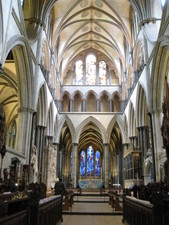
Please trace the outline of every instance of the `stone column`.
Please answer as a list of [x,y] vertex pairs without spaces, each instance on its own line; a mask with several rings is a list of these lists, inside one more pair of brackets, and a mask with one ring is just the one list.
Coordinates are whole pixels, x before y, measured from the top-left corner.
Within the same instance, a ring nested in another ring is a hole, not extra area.
[[76,188],[78,184],[78,169],[79,171],[78,164],[78,145],[77,143],[73,143],[72,159],[72,178],[73,188]]
[[62,148],[59,152],[59,172],[58,170],[59,174],[59,178],[63,179],[62,178],[62,173],[63,159],[63,150]]
[[36,143],[37,148],[38,164],[38,182],[41,183],[42,179],[42,171],[43,161],[43,157],[44,141],[44,133],[45,127],[43,126],[37,126],[36,130],[37,128]]
[[153,164],[154,182],[156,182],[156,162],[155,164],[156,161],[155,156],[154,141],[154,137],[153,122],[152,122],[153,120],[155,124],[155,120],[152,119],[155,119],[151,117],[154,117],[154,113],[153,115],[150,111],[148,114],[150,121],[150,126],[151,136],[152,150]]
[[86,99],[83,99],[82,102],[82,112],[86,112]]
[[56,151],[56,178],[60,177],[59,176],[58,170],[59,172],[58,168],[59,162],[58,163],[59,155],[59,144],[57,143],[53,143],[54,147]]
[[26,163],[29,164],[30,150],[30,141],[31,136],[32,124],[33,112],[35,112],[31,109],[22,107],[24,108],[18,108],[18,124],[17,129],[16,142],[15,147],[17,150],[19,152],[24,155],[26,159]]
[[83,62],[83,85],[86,85],[86,62]]
[[112,99],[109,99],[109,112],[112,112],[113,111],[112,104]]
[[110,164],[109,157],[110,159],[109,148],[109,144],[104,144],[104,182],[105,188],[108,188],[109,186],[109,178]]
[[100,100],[98,98],[96,101],[96,111],[99,112],[100,112]]
[[73,104],[73,100],[71,98],[70,101],[70,112],[73,112],[74,110]]
[[99,63],[96,63],[96,85],[99,85],[100,84],[99,75]]
[[109,74],[109,85],[113,84],[112,83],[112,79],[111,70],[109,66],[108,70]]

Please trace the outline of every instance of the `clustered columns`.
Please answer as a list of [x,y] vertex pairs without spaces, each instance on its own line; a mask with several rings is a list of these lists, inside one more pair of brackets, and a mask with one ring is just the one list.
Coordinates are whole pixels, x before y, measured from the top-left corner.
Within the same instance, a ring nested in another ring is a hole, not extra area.
[[56,151],[56,178],[60,177],[59,176],[59,144],[58,143],[54,143],[52,144],[56,147],[54,147]]
[[104,171],[103,169],[104,175],[104,182],[105,188],[108,188],[109,184],[109,173],[110,169],[109,171],[110,163],[110,159],[109,161],[110,156],[109,149],[109,145],[110,144],[106,143],[104,145],[104,161],[103,165]]
[[18,126],[16,140],[16,144],[15,146],[18,151],[24,155],[25,155],[28,160],[29,160],[30,144],[30,140],[32,127],[32,120],[34,111],[32,109],[21,107],[23,108],[18,108]]
[[141,126],[137,128],[138,130],[138,141],[140,150],[142,150],[142,160],[144,160],[147,156],[147,152],[150,145],[149,134],[149,127],[147,126]]
[[78,145],[77,143],[73,143],[72,146],[73,147],[72,152],[72,182],[73,188],[76,188],[78,184],[78,164],[79,166],[78,161]]
[[[113,100],[109,98],[108,101],[108,105],[107,112],[114,112],[114,105]],[[81,104],[81,112],[86,112],[87,105],[87,101],[84,97],[84,99],[82,99]],[[101,109],[101,101],[99,97],[97,100],[96,98],[96,112],[102,112]],[[74,99],[71,98],[70,101],[70,106],[68,110],[68,112],[77,112],[74,109]],[[61,113],[63,109],[62,105],[63,107],[63,100],[59,101],[59,100],[57,101],[58,105],[58,109]],[[121,100],[120,103],[121,105]]]
[[38,178],[38,182],[41,183],[42,181],[42,171],[43,155],[44,144],[44,140],[45,134],[44,136],[45,131],[44,133],[46,127],[45,126],[41,126],[40,125],[36,126],[37,135],[36,136],[36,144],[37,148],[38,164],[38,173],[39,171]]

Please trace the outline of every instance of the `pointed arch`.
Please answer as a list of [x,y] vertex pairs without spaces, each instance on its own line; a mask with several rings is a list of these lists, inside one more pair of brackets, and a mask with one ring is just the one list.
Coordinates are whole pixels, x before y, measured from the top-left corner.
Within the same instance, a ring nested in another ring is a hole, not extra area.
[[100,112],[109,112],[109,96],[108,92],[104,91],[100,94]]
[[89,112],[96,112],[96,95],[94,91],[89,91],[86,99],[86,111]]
[[137,127],[143,126],[147,126],[148,121],[147,116],[148,111],[147,100],[144,89],[141,84],[138,85],[138,89],[137,93],[138,92],[136,101],[137,103],[136,111],[137,123]]
[[115,126],[115,123],[117,123],[119,127],[122,139],[122,143],[125,143],[125,139],[124,126],[124,122],[122,116],[118,115],[115,115],[110,122],[108,127],[107,130],[107,143],[110,143],[111,134],[114,126]]
[[76,92],[76,94],[74,96],[74,112],[82,112],[82,98],[81,94],[78,93],[80,92]]
[[75,131],[74,140],[73,138],[73,143],[79,143],[79,141],[80,135],[83,129],[87,124],[92,123],[98,128],[102,138],[103,142],[103,143],[107,143],[106,140],[107,140],[106,135],[106,131],[103,125],[95,118],[91,116],[90,116],[79,124]]
[[[72,141],[73,140],[75,133],[75,129],[73,124],[69,117],[66,115],[65,116],[61,116],[63,117],[58,121],[58,130],[56,132],[56,143],[59,143],[60,138],[61,134],[61,131],[65,122],[66,122],[70,131],[72,137]],[[72,142],[75,143],[79,143],[77,142]]]
[[143,41],[142,39],[138,39],[136,44],[135,53],[134,51],[134,55],[133,59],[134,57],[133,67],[134,71],[140,71],[144,65],[144,58],[143,45]]
[[37,125],[46,126],[47,112],[47,91],[46,84],[43,84],[39,90],[38,100],[37,105]]
[[51,100],[50,106],[48,111],[47,120],[47,128],[46,135],[49,136],[53,136],[54,134],[54,111],[53,106],[54,108],[53,103]]
[[136,136],[136,121],[134,108],[132,103],[130,101],[129,113],[130,117],[129,115],[129,137]]
[[33,72],[32,61],[31,57],[32,57],[29,45],[26,39],[22,36],[18,35],[14,35],[11,39],[8,40],[5,54],[5,58],[2,60],[5,62],[7,56],[12,49],[14,57],[15,62],[17,77],[18,77],[17,81],[18,87],[18,108],[24,107],[29,108],[33,108],[33,104],[31,100],[32,99],[33,89],[32,91],[33,83],[33,75],[32,77]]

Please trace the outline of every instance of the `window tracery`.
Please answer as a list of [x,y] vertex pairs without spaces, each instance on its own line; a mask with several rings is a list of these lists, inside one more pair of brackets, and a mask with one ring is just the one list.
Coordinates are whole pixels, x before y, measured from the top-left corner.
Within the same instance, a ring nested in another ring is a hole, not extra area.
[[93,147],[91,146],[90,145],[87,149],[87,151],[83,150],[81,151],[80,158],[80,171],[81,177],[89,177],[100,176],[101,174],[101,166],[100,151],[94,151]]

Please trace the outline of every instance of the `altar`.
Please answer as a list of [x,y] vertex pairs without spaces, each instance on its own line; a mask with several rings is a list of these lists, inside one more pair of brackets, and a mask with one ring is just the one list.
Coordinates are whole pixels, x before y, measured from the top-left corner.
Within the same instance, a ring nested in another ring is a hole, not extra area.
[[101,189],[103,186],[103,180],[97,179],[85,179],[83,180],[79,180],[78,183],[80,188],[85,189]]

